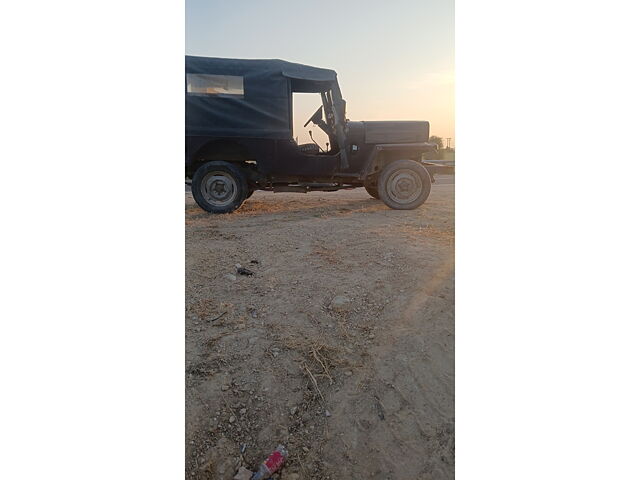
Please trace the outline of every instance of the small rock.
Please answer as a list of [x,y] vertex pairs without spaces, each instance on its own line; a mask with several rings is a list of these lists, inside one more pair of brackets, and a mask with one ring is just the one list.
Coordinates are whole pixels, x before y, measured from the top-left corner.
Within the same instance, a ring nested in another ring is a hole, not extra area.
[[236,419],[235,416],[234,417],[233,415],[229,417],[229,423],[232,424],[234,423]]
[[238,471],[236,475],[233,478],[233,480],[250,480],[250,479],[253,474],[253,472],[247,469],[243,466],[241,466]]
[[246,414],[247,409],[246,408],[242,408],[240,411],[241,416],[242,415]]
[[353,372],[349,370],[345,372],[346,377],[347,376],[351,376]]
[[224,391],[226,391],[230,389],[229,385],[225,384],[221,386],[221,390]]
[[375,334],[371,333],[368,338],[370,339],[374,339],[375,338]]
[[327,410],[325,410],[325,415],[326,417],[330,417],[331,415],[331,413]]
[[236,281],[236,276],[232,274],[225,274],[223,278],[229,281]]
[[346,311],[351,301],[348,297],[339,295],[334,297],[330,304],[330,309],[339,312]]
[[249,344],[252,345],[253,345],[258,341],[259,337],[251,337],[249,340]]
[[250,276],[254,275],[254,272],[250,270],[243,267],[237,267],[236,269],[237,273],[243,275]]
[[242,268],[242,265],[238,263],[235,264],[236,269]]
[[299,407],[295,406],[290,409],[290,413],[291,415],[295,415],[297,413],[298,409],[298,408]]

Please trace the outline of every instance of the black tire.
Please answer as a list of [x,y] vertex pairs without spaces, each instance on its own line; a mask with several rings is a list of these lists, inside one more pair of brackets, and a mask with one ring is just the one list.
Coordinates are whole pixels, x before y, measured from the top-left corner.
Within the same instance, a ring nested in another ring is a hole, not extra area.
[[415,161],[409,160],[397,160],[386,166],[379,175],[378,182],[378,193],[381,200],[388,206],[394,209],[407,210],[415,209],[424,203],[430,194],[431,186],[431,178],[428,172],[424,166]]
[[248,188],[248,192],[245,200],[251,197],[255,190],[249,189]]
[[239,208],[247,197],[249,192],[245,176],[239,167],[231,163],[222,161],[211,161],[199,167],[193,176],[191,189],[194,198],[198,205],[205,210],[212,213],[230,213]]
[[364,186],[365,190],[374,198],[377,199],[381,198],[379,196],[377,184],[371,183],[365,183]]

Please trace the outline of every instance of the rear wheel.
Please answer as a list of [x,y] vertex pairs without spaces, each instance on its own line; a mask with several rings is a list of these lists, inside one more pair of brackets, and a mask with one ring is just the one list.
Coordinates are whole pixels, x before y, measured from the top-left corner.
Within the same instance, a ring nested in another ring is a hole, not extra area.
[[395,209],[408,210],[417,208],[424,203],[430,194],[431,184],[431,179],[429,174],[425,167],[415,161],[409,160],[398,160],[393,162],[384,168],[381,173],[378,180],[378,192],[381,200],[389,207]]
[[229,213],[239,208],[248,195],[248,188],[245,176],[241,170],[234,164],[222,161],[211,161],[198,168],[193,176],[191,189],[195,200],[201,208],[212,213]]

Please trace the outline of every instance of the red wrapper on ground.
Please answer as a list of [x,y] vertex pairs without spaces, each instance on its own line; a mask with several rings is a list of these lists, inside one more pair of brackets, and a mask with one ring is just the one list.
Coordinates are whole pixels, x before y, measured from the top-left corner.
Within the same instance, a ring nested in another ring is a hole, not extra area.
[[280,469],[284,463],[285,457],[278,451],[274,451],[267,459],[264,463],[271,473],[273,473]]

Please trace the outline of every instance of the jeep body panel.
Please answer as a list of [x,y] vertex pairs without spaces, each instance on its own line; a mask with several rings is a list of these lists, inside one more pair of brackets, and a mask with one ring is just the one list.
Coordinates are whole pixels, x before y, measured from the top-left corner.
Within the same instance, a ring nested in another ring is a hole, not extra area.
[[[429,135],[429,122],[348,121],[335,71],[278,60],[245,60],[186,56],[185,64],[186,72],[185,164],[187,177],[191,177],[199,166],[209,161],[221,161],[242,162],[253,189],[305,183],[335,183],[347,186],[360,186],[370,176],[381,170],[386,163],[398,159],[412,159],[420,162],[423,153],[436,147],[427,142]],[[326,122],[320,117],[319,127],[328,134],[330,147],[328,152],[302,150],[293,139],[293,92],[315,92],[319,94]]]

